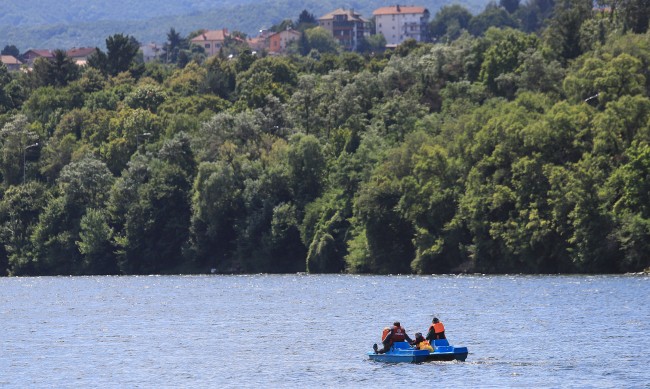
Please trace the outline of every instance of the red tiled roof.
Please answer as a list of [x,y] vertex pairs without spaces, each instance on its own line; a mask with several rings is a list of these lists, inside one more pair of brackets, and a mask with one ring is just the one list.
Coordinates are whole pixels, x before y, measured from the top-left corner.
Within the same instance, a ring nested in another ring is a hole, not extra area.
[[373,15],[383,15],[404,14],[417,14],[426,12],[428,10],[424,7],[414,6],[406,6],[396,5],[394,6],[388,6],[379,8],[373,11]]
[[9,55],[0,55],[0,62],[6,65],[20,65],[23,63],[17,59],[13,56]]
[[41,57],[52,58],[53,56],[52,52],[50,50],[42,49],[30,49],[23,55],[25,55],[31,52],[36,54],[37,56]]
[[86,47],[84,48],[73,48],[67,51],[66,53],[68,56],[73,58],[86,57],[92,54],[97,49],[93,48]]
[[327,20],[334,19],[335,16],[340,15],[347,15],[349,21],[357,20],[360,21],[364,21],[360,16],[360,15],[356,13],[352,10],[348,10],[341,8],[339,8],[317,19],[320,20]]
[[282,33],[289,34],[296,36],[300,36],[302,34],[298,31],[294,30],[284,30],[271,34],[269,37],[269,38],[276,35],[281,35]]
[[223,41],[229,36],[227,28],[220,30],[211,30],[207,31],[190,40],[193,42],[216,41]]

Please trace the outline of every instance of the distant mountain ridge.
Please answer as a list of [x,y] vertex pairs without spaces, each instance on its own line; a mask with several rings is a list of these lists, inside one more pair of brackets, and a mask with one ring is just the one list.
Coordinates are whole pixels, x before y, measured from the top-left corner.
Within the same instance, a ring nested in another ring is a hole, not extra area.
[[[141,42],[162,42],[166,40],[166,34],[172,26],[183,35],[202,28],[211,29],[227,28],[244,32],[250,35],[256,35],[260,28],[268,27],[285,19],[295,19],[304,8],[317,17],[337,8],[351,8],[369,18],[374,9],[395,3],[387,0],[365,0],[340,2],[331,0],[280,0],[276,1],[236,0],[192,0],[170,1],[140,0],[135,2],[126,0],[108,0],[99,4],[90,4],[68,0],[35,0],[27,2],[0,0],[0,47],[15,45],[22,52],[32,48],[52,49],[90,46],[104,48],[106,38],[112,34],[121,33],[132,35]],[[441,7],[447,4],[461,4],[474,13],[480,12],[489,0],[427,0],[414,3],[428,8],[433,15]]]
[[235,6],[255,2],[255,0],[186,0],[174,1],[140,0],[136,1],[128,0],[109,0],[102,2],[95,0],[76,1],[66,0],[57,1],[51,0],[32,0],[25,2],[18,2],[14,0],[0,0],[0,26],[30,27],[48,25],[83,23],[98,21],[117,20],[143,20],[173,15],[188,14],[215,9]]

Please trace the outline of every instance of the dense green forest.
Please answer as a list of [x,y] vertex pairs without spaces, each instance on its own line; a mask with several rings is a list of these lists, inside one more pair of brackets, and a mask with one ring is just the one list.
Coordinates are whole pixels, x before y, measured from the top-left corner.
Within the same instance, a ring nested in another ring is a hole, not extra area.
[[[383,0],[355,0],[351,1],[319,0],[214,0],[157,1],[151,0],[136,1],[110,0],[89,4],[85,2],[66,0],[44,0],[24,2],[0,0],[0,47],[15,45],[23,52],[29,49],[50,49],[80,47],[102,47],[105,37],[117,33],[129,34],[144,43],[164,41],[165,28],[174,27],[185,34],[200,29],[218,29],[225,28],[243,32],[251,36],[257,35],[260,29],[279,23],[289,15],[295,14],[297,10],[308,9],[318,17],[341,7],[354,9],[368,19],[372,17],[372,11],[380,7],[391,5]],[[458,0],[453,2],[464,6],[474,13],[479,13],[489,0]],[[452,0],[423,0],[416,4],[426,7],[433,13]]]
[[604,11],[592,10],[591,1],[578,0],[518,2],[505,0],[474,16],[461,6],[444,7],[431,21],[432,44],[408,41],[392,51],[339,52],[318,29],[307,30],[289,57],[254,55],[234,39],[221,55],[207,59],[172,28],[167,48],[179,54],[166,63],[140,63],[132,38],[118,33],[106,39],[107,52],[99,51],[80,69],[62,51],[56,51],[53,60],[37,60],[31,73],[0,71],[0,266],[8,275],[185,273],[215,271],[225,273],[256,272],[445,273],[454,272],[593,273],[638,271],[650,267],[650,36],[647,32],[650,8],[642,2],[625,2]]

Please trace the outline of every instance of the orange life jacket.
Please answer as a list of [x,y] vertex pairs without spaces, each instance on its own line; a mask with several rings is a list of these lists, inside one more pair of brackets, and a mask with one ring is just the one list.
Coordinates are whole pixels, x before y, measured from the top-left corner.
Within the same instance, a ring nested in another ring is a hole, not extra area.
[[397,327],[393,326],[392,329],[393,333],[391,338],[392,342],[401,342],[405,340],[405,331],[403,327]]
[[445,330],[444,325],[440,322],[432,324],[429,328],[430,331],[432,327],[434,329],[434,333],[438,334],[444,332]]
[[385,327],[383,330],[381,339],[383,343],[384,342],[386,338],[390,331],[390,329],[389,327]]

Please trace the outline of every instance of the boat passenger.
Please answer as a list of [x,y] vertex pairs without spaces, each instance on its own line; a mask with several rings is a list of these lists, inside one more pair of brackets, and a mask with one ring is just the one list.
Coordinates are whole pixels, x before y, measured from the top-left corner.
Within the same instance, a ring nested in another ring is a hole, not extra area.
[[415,334],[415,338],[413,344],[414,345],[416,349],[433,351],[433,349],[431,345],[430,346],[430,342],[423,337],[422,333],[419,332]]
[[383,346],[382,349],[378,349],[376,342],[373,346],[373,350],[377,353],[382,354],[390,350],[391,347],[394,342],[401,342],[407,340],[409,344],[413,344],[413,340],[408,336],[405,330],[401,325],[397,320],[387,332],[385,328],[382,338],[382,342]]
[[445,333],[445,329],[443,323],[440,322],[438,318],[434,317],[432,321],[432,323],[429,329],[428,333],[426,337],[427,340],[432,341],[438,339],[446,339]]

